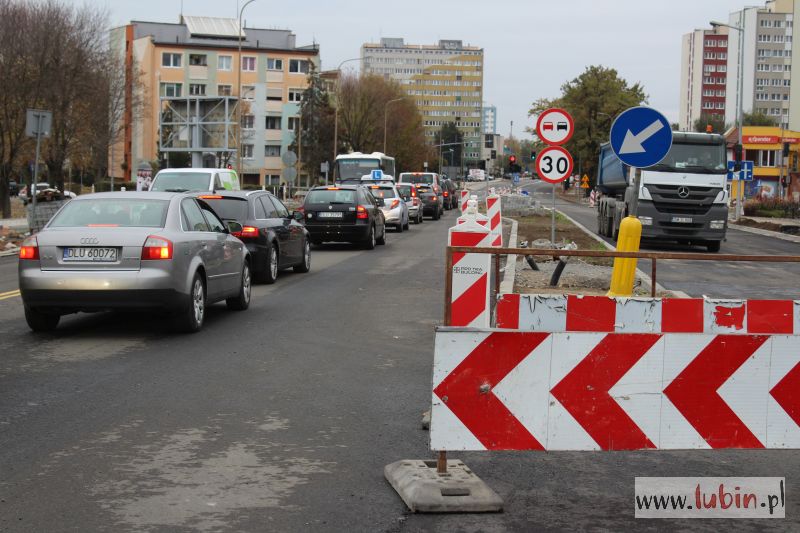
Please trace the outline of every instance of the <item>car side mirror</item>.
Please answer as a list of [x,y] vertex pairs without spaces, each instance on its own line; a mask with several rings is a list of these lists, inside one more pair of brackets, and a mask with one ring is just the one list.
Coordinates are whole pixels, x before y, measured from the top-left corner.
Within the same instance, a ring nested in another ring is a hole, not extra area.
[[226,232],[233,235],[241,234],[243,230],[243,225],[236,221],[232,220],[228,220],[226,223]]
[[294,220],[301,221],[302,221],[304,217],[304,213],[301,211],[297,210],[292,212],[291,216]]

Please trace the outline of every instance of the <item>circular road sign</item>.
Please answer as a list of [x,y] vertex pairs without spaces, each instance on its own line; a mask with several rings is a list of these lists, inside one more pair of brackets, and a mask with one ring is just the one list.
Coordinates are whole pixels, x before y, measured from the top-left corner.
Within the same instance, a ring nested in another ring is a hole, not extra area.
[[565,110],[558,108],[552,108],[545,111],[539,115],[536,126],[536,131],[539,138],[548,145],[561,145],[567,142],[572,138],[574,131],[574,121],[570,114]]
[[297,176],[297,172],[296,168],[292,167],[288,167],[283,169],[281,174],[283,179],[288,183],[293,183]]
[[663,114],[649,107],[641,106],[627,109],[616,118],[611,127],[610,134],[611,147],[620,160],[625,164],[637,168],[645,168],[658,164],[668,153],[672,144],[672,130],[669,122]]
[[559,146],[552,146],[544,149],[538,154],[535,163],[536,170],[538,175],[542,180],[553,184],[562,182],[572,173],[574,164],[571,154],[565,149]]
[[290,150],[285,152],[284,152],[281,158],[282,161],[285,166],[290,167],[295,165],[298,159],[296,153]]

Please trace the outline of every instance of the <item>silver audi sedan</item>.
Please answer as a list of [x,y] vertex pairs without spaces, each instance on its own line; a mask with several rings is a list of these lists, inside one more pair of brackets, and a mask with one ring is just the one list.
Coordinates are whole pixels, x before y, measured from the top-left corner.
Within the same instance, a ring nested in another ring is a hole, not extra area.
[[182,194],[145,192],[111,192],[81,196],[66,203],[41,231],[25,240],[20,247],[19,264],[19,285],[27,322],[32,331],[49,331],[56,328],[63,314],[121,309],[163,310],[171,314],[177,329],[188,332],[198,331],[203,325],[207,305],[224,300],[230,309],[243,310],[249,307],[251,292],[250,258],[246,246],[230,232],[242,230],[236,221],[225,225],[203,200]]

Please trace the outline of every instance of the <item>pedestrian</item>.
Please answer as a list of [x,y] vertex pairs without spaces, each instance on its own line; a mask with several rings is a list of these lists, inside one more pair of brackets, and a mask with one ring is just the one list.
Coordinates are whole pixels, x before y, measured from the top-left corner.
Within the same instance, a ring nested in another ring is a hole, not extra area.
[[283,182],[281,182],[279,186],[279,191],[278,189],[279,194],[278,195],[281,200],[285,200],[285,183]]

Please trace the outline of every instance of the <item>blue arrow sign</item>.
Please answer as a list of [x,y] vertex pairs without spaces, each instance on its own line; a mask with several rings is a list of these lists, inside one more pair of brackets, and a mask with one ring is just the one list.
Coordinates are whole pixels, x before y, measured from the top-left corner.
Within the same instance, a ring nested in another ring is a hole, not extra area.
[[727,161],[728,168],[727,177],[728,182],[734,180],[753,181],[753,171],[754,165],[753,161],[742,161],[741,165],[742,167],[740,171],[735,171],[735,161]]
[[745,181],[753,181],[753,177],[754,161],[743,161],[742,164],[744,176],[743,179]]
[[645,168],[652,166],[660,162],[668,153],[672,144],[672,134],[671,127],[668,121],[660,112],[648,107],[641,106],[628,109],[619,115],[611,126],[610,139],[612,149],[622,162],[632,167]]

